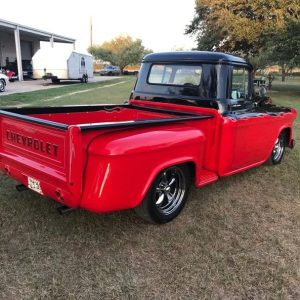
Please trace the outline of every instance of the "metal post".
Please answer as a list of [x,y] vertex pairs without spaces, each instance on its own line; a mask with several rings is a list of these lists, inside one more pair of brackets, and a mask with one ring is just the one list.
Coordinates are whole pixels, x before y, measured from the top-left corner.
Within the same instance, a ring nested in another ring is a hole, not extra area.
[[76,50],[75,41],[73,44],[73,50],[75,51]]
[[54,39],[53,35],[51,35],[50,42],[51,48],[55,47],[54,46]]
[[21,52],[20,35],[19,28],[18,25],[14,31],[15,42],[16,50],[17,65],[18,69],[18,77],[19,81],[21,81],[23,80],[23,76],[22,59]]
[[90,47],[94,46],[93,45],[93,26],[92,17],[90,17]]

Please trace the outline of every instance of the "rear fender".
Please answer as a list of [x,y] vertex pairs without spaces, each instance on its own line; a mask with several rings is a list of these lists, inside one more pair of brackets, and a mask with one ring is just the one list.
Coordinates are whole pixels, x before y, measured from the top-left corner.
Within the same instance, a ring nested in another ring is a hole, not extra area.
[[[286,146],[288,147],[292,147],[293,133],[293,123],[297,116],[297,111],[293,108],[291,108],[291,112],[287,114],[283,115],[285,116],[285,122],[282,124],[281,125],[278,131],[276,139],[283,131],[285,134],[286,142]],[[274,142],[275,144],[275,141]]]
[[107,134],[98,138],[92,142],[88,150],[88,161],[84,179],[84,191],[80,207],[97,212],[105,212],[136,207],[141,203],[156,176],[164,169],[170,166],[191,162],[196,165],[196,169],[200,169],[202,165],[204,149],[205,138],[201,130],[182,124],[179,125],[165,126],[147,128],[133,129]]

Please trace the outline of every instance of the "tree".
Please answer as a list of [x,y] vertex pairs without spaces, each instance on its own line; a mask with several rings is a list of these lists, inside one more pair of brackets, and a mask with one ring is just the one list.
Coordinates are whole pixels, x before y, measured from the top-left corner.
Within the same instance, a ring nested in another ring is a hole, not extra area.
[[126,66],[139,63],[142,59],[144,55],[153,52],[150,50],[145,48],[142,44],[142,40],[138,39],[134,40],[131,36],[119,36],[110,41],[104,42],[102,45],[90,47],[88,50],[95,58],[105,60],[103,61],[108,61],[113,65],[119,66],[122,72]]
[[292,21],[299,22],[300,18],[300,2],[297,0],[255,0],[251,1],[241,0],[196,0],[196,9],[194,18],[186,30],[186,33],[196,36],[199,50],[219,50],[227,52],[233,52],[247,57],[256,55],[264,46],[270,34],[286,30],[288,22]]
[[269,57],[269,61],[272,61],[272,63],[277,64],[281,67],[282,75],[282,81],[285,81],[285,77],[289,70],[296,66],[300,66],[300,23],[290,22],[285,30],[277,34],[272,35],[267,44],[268,48],[267,52]]
[[268,52],[266,52],[262,49],[255,55],[248,56],[248,61],[253,67],[253,73],[255,77],[257,71],[260,70],[264,69],[266,67],[270,64],[270,56]]

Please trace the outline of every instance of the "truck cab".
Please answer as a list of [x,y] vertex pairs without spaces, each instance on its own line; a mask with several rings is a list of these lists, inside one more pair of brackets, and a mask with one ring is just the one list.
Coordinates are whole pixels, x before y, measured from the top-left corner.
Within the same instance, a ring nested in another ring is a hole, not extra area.
[[132,99],[150,101],[169,103],[210,108],[218,110],[224,116],[236,117],[246,113],[252,113],[264,111],[275,112],[286,111],[274,106],[266,106],[263,108],[258,108],[255,101],[253,81],[252,66],[243,59],[239,57],[219,52],[197,51],[190,51],[188,52],[171,52],[150,54],[144,57],[139,76],[131,96]]

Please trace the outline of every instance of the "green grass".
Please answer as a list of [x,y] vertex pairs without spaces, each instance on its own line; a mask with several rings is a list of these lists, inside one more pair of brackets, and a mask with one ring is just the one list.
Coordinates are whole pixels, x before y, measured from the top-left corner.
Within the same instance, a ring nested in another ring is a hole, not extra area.
[[[61,217],[55,210],[56,204],[32,192],[18,193],[14,187],[16,183],[8,177],[0,175],[0,299],[300,299],[300,157],[299,144],[300,130],[298,117],[295,134],[298,144],[293,151],[288,150],[281,164],[273,167],[265,165],[221,180],[201,189],[192,189],[189,201],[185,209],[177,219],[167,225],[155,226],[144,223],[131,210],[104,215],[99,215],[81,210]],[[300,86],[276,83],[271,95],[276,104],[292,106],[300,110]],[[106,102],[113,94],[117,102],[127,98],[134,82],[129,82],[127,87],[121,85],[80,95],[84,102],[93,99],[89,94],[94,94],[96,103]],[[68,104],[77,99],[66,96],[65,100]]]
[[[121,103],[125,100],[128,100],[131,91],[134,85],[136,78],[135,76],[127,76],[121,78],[103,82],[84,84],[71,84],[67,86],[25,93],[12,94],[10,95],[0,97],[0,107],[7,106],[50,106],[87,104],[108,103]],[[114,84],[116,86],[109,87]]]

